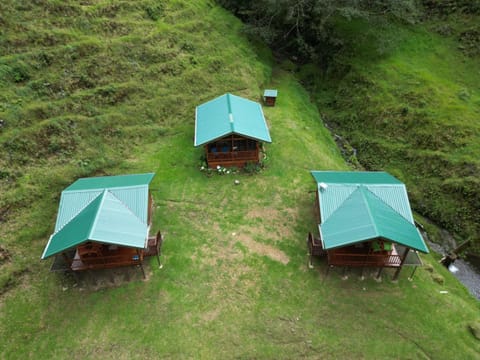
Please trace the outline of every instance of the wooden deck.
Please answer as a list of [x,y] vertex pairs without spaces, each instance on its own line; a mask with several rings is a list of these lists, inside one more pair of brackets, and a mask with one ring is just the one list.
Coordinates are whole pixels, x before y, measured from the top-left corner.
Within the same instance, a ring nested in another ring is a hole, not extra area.
[[51,269],[53,271],[80,271],[100,269],[106,269],[136,265],[142,265],[144,258],[152,256],[156,256],[160,266],[160,261],[161,247],[163,242],[163,238],[159,230],[156,235],[148,238],[147,249],[140,249],[110,245],[98,243],[88,244],[80,246],[75,249],[56,256]]
[[228,167],[244,167],[248,162],[259,163],[259,150],[251,150],[249,151],[235,151],[220,153],[213,153],[211,152],[207,153],[207,163],[210,168],[216,168],[217,166]]
[[123,266],[140,265],[144,258],[143,250],[133,248],[121,247],[114,249],[108,249],[97,256],[83,257],[77,248],[70,268],[74,271],[80,271],[94,269],[101,269],[114,268]]
[[395,246],[392,246],[392,250],[388,252],[384,251],[378,252],[377,253],[368,251],[363,248],[346,247],[346,248],[335,249],[327,251],[328,264],[336,266],[365,267],[401,267],[401,257],[397,252]]
[[323,249],[321,239],[314,237],[310,232],[307,238],[307,242],[309,251],[310,259],[309,265],[312,266],[311,258],[314,257],[327,256],[327,261],[330,266],[364,267],[386,267],[397,268],[402,265],[402,261],[401,256],[398,252],[394,244],[392,244],[392,251],[383,251],[373,252],[368,243],[362,244],[364,246],[348,246],[340,248],[328,250]]

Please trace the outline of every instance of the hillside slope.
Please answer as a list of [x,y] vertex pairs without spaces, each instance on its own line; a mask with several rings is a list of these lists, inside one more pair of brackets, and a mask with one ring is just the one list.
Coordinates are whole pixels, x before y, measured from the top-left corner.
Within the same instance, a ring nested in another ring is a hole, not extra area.
[[[3,358],[39,359],[274,358],[451,358],[474,359],[480,352],[480,342],[471,335],[470,327],[478,326],[480,305],[431,255],[422,257],[427,266],[417,271],[413,283],[408,280],[411,271],[402,271],[398,284],[390,281],[392,273],[385,270],[379,283],[370,275],[363,281],[355,270],[343,281],[341,269],[334,269],[325,278],[326,264],[319,260],[312,271],[307,266],[305,235],[315,229],[313,182],[308,170],[348,170],[308,93],[286,69],[272,68],[268,52],[246,41],[239,21],[209,1],[73,1],[36,0],[0,2],[2,51],[1,118],[5,120],[0,135],[1,146],[10,150],[1,154],[1,214],[0,244],[10,254],[0,262],[0,353]],[[78,176],[143,172],[156,172],[152,185],[155,207],[153,230],[161,229],[165,237],[162,260],[164,267],[159,270],[154,260],[147,268],[147,280],[142,281],[140,271],[112,272],[102,278],[87,275],[77,283],[73,278],[49,272],[50,262],[38,260],[54,224],[60,191]],[[279,88],[277,107],[264,109],[274,143],[267,145],[266,168],[256,175],[239,173],[207,176],[199,168],[202,150],[193,148],[194,108],[200,103],[227,91],[256,100],[265,86]],[[49,63],[36,63],[46,56]]]
[[[384,169],[393,173],[407,183],[414,209],[457,235],[459,240],[472,239],[479,251],[480,217],[479,179],[480,169],[480,73],[478,69],[480,37],[465,40],[466,34],[478,34],[478,16],[454,15],[449,19],[433,20],[414,26],[393,26],[386,28],[382,36],[390,41],[390,50],[380,55],[368,36],[366,41],[360,37],[344,66],[349,69],[345,77],[329,79],[315,95],[326,120],[336,132],[346,137],[357,151],[356,156],[363,166],[373,170]],[[353,22],[345,27],[345,33],[357,34],[365,31],[361,24]]]

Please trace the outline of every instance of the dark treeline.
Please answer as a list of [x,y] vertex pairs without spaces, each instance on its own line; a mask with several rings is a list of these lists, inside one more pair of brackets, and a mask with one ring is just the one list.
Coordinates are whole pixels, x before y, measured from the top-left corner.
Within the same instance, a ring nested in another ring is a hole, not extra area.
[[[217,0],[220,4],[240,18],[246,25],[246,30],[252,35],[265,41],[276,53],[293,55],[300,63],[313,62],[325,68],[338,51],[348,46],[350,41],[355,41],[355,37],[343,35],[341,31],[342,23],[346,21],[356,20],[368,23],[369,35],[374,34],[380,48],[383,40],[381,28],[392,21],[411,23],[416,22],[426,15],[446,15],[456,11],[480,13],[480,0]],[[357,34],[361,36],[366,34]]]
[[354,19],[366,21],[373,24],[377,27],[384,25],[390,20],[413,22],[418,16],[418,9],[415,0],[239,0],[219,0],[220,3],[244,21],[250,34],[260,38],[272,47],[276,52],[294,55],[301,62],[313,62],[326,66],[334,54],[344,46],[348,40],[337,29],[342,22]]

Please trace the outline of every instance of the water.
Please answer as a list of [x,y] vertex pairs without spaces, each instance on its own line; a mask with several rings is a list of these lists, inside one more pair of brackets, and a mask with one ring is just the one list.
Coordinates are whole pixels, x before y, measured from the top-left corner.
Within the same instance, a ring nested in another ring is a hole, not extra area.
[[[461,259],[457,259],[452,265],[450,270],[453,275],[470,291],[470,293],[480,300],[480,267],[476,267],[475,258],[469,258],[468,261]],[[442,255],[446,253],[445,249],[440,245],[433,243],[429,242],[428,244],[430,249]]]

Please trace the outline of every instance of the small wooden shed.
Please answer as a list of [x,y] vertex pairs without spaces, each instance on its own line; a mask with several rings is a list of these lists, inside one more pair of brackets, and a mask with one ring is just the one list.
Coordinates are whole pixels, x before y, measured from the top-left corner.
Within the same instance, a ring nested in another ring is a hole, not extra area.
[[419,231],[416,227],[411,210],[405,185],[386,172],[355,172],[311,171],[316,183],[316,209],[318,220],[318,237],[309,234],[307,242],[311,256],[325,255],[329,266],[354,267],[373,267],[379,269],[377,277],[381,274],[382,268],[395,268],[394,280],[398,277],[402,267],[406,265],[417,266],[422,264],[418,252],[428,253],[428,249]]
[[160,232],[155,236],[149,237],[153,208],[153,201],[149,191],[149,184],[154,176],[152,173],[130,175],[80,178],[62,192],[55,228],[45,248],[41,258],[46,259],[55,255],[55,260],[52,266],[52,271],[81,271],[93,269],[102,269],[133,265],[139,265],[143,271],[143,261],[145,257],[156,255],[160,266],[159,256],[162,239]]
[[264,91],[263,100],[265,105],[268,106],[275,106],[276,100],[278,95],[278,91],[275,89],[267,89]]
[[269,130],[260,103],[227,93],[201,105],[197,106],[195,118],[195,133],[194,146],[204,146],[207,164],[210,168],[223,167],[243,167],[248,163],[259,163],[260,159],[261,142],[271,143]]

